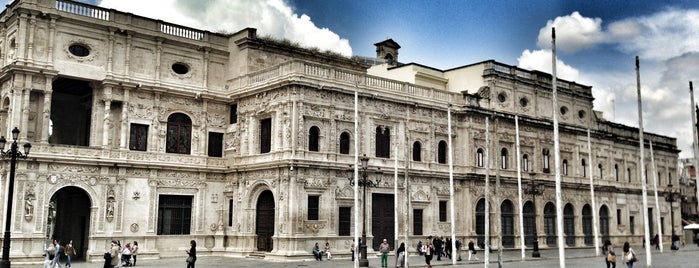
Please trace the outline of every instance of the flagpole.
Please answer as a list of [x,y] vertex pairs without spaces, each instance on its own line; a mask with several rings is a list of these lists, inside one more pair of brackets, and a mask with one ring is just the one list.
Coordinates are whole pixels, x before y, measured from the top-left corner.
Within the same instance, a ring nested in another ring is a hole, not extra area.
[[359,215],[358,192],[358,157],[359,153],[358,118],[358,82],[355,82],[354,107],[354,149],[355,153],[354,158],[354,211],[354,239],[355,251],[356,259],[355,257],[354,267],[357,268],[359,267],[359,251],[356,249],[361,247],[358,240],[359,238],[359,230],[358,226],[359,222]]
[[410,120],[410,109],[406,109],[406,117],[405,140],[405,155],[404,186],[405,206],[406,208],[404,214],[404,225],[406,246],[405,255],[405,267],[409,268],[409,252],[408,248],[412,246],[409,242],[409,228],[408,219],[410,211],[410,206],[411,198],[410,200],[409,181],[409,171],[410,163],[409,150],[410,146],[409,145],[410,137],[408,128]]
[[486,138],[485,163],[486,167],[485,182],[485,203],[484,220],[485,224],[484,245],[484,267],[488,268],[489,262],[489,241],[490,223],[489,218],[490,214],[489,203],[489,181],[490,163],[489,153],[490,149],[489,138],[489,116],[486,116],[485,125],[486,131],[485,140]]
[[519,226],[521,239],[520,240],[521,254],[521,258],[524,262],[525,258],[525,238],[523,222],[523,216],[522,191],[521,163],[520,138],[519,134],[518,115],[515,115],[516,139],[516,151],[517,173],[518,194],[519,218]]
[[452,132],[451,115],[451,103],[448,106],[448,140],[449,144],[448,145],[449,149],[448,153],[449,161],[449,170],[450,192],[450,211],[451,225],[450,223],[451,231],[451,247],[452,261],[452,265],[456,265],[456,256],[454,256],[454,252],[456,249],[455,226],[455,213],[454,190],[453,162]]
[[[649,139],[650,147],[650,151],[651,165],[654,181],[654,190],[655,204],[656,208],[660,208],[659,204],[658,193],[658,187],[657,185],[658,177],[655,164],[654,159],[653,147],[652,140]],[[660,252],[663,253],[663,237],[662,239],[663,234],[662,227],[663,227],[661,222],[660,211],[656,214],[656,220],[658,227],[658,234]]]
[[[398,149],[397,144],[394,148],[394,153],[395,157],[394,162],[394,245],[394,249],[397,249],[399,244],[398,245],[399,237],[398,230],[399,226],[398,207],[398,156]],[[398,256],[396,254],[396,261]]]
[[558,117],[557,87],[556,66],[555,28],[552,28],[552,70],[553,112],[554,143],[555,183],[556,206],[557,230],[559,253],[559,262],[561,268],[565,268],[565,251],[563,227],[563,213],[562,206],[560,164],[560,147],[559,140]]
[[[647,192],[646,185],[647,177],[645,173],[644,152],[643,124],[642,111],[642,99],[640,81],[640,74],[639,59],[637,55],[635,61],[636,66],[637,86],[638,105],[639,127],[640,166],[641,170],[642,194],[643,207],[644,223],[644,233],[645,237],[650,237],[649,230],[649,222]],[[646,259],[647,267],[652,267],[652,260],[650,246],[646,246]]]
[[[502,267],[503,263],[502,262],[502,219],[501,215],[502,211],[500,208],[501,204],[501,198],[500,171],[505,160],[501,156],[497,158],[501,161],[495,161],[496,175],[495,203],[496,205],[496,221],[497,223],[496,228],[498,236],[498,250],[497,254],[498,258],[498,267]],[[499,119],[496,115],[495,120],[495,151],[500,150],[500,141],[498,133],[499,127]]]
[[599,235],[599,231],[598,227],[599,221],[597,211],[596,201],[594,193],[594,185],[592,165],[593,161],[592,158],[592,154],[590,133],[590,129],[588,127],[587,132],[588,155],[589,163],[589,170],[590,190],[592,207],[593,223],[593,229],[595,248],[595,252],[596,256],[600,256]]
[[[690,111],[692,119],[693,139],[693,146],[694,164],[696,184],[694,185],[699,185],[699,143],[698,138],[699,140],[697,125],[696,111],[699,110],[695,105],[693,89],[693,84],[691,80],[689,83],[691,104]],[[695,187],[696,189],[696,196],[699,196],[699,187]],[[699,210],[699,197],[697,200],[697,207]]]

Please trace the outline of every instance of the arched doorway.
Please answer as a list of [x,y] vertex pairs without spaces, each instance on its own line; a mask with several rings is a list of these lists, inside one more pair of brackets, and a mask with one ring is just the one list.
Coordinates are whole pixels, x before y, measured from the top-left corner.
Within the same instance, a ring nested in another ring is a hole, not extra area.
[[477,244],[480,246],[485,244],[485,199],[481,199],[477,202],[476,209],[476,224]]
[[256,207],[256,224],[257,246],[257,250],[262,251],[271,252],[273,247],[273,242],[272,238],[274,234],[275,216],[275,206],[273,193],[269,190],[265,190],[259,195]]
[[88,248],[89,229],[91,201],[87,193],[82,188],[71,186],[67,186],[57,191],[50,199],[47,223],[47,232],[46,237],[50,240],[58,240],[63,246],[71,240],[76,251],[76,256],[72,259],[83,259],[86,255]]
[[509,200],[505,200],[501,205],[501,219],[502,237],[503,241],[502,242],[503,246],[509,248],[513,248],[515,243],[514,240],[514,211],[512,202]]

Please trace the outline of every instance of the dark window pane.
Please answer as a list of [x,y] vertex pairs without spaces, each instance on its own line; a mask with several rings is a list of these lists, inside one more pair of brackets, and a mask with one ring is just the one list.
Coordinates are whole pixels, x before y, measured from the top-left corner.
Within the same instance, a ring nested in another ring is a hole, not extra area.
[[447,201],[439,201],[439,221],[442,222],[446,222],[447,220]]
[[447,143],[444,141],[440,141],[438,145],[438,163],[445,164],[447,161]]
[[413,212],[413,235],[423,235],[423,210],[421,209],[414,209]]
[[349,133],[345,132],[343,132],[340,136],[340,154],[349,154],[350,148],[350,137]]
[[138,124],[132,123],[130,131],[129,148],[130,150],[139,151],[147,151],[148,125]]
[[231,227],[233,226],[233,209],[234,201],[233,199],[229,199],[228,216],[228,226]]
[[231,104],[230,107],[230,124],[238,123],[237,122],[237,104]]
[[421,161],[421,145],[420,143],[416,141],[413,145],[413,161]]
[[350,234],[351,222],[351,207],[340,207],[339,210],[339,224],[338,235],[341,236],[349,236]]
[[208,155],[208,156],[215,157],[222,157],[223,155],[223,133],[211,132],[209,132]]
[[271,151],[271,118],[265,118],[267,119],[262,119],[260,122],[260,153],[267,153]]
[[390,129],[387,127],[378,126],[376,129],[376,136],[375,134],[376,140],[375,153],[376,157],[386,158],[390,158]]
[[315,151],[315,152],[319,151],[319,128],[315,126],[312,126],[309,131],[308,150],[311,151]]
[[192,200],[192,196],[159,195],[158,214],[158,226],[157,235],[190,235]]
[[319,218],[319,196],[308,196],[308,220],[318,220]]
[[166,153],[190,154],[191,134],[191,121],[189,117],[181,113],[176,113],[169,116],[167,126],[166,149]]

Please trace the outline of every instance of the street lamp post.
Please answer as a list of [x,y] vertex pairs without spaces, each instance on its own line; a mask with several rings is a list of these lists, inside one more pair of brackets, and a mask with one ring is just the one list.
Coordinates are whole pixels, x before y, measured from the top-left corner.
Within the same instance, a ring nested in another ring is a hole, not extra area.
[[[376,182],[368,179],[367,172],[369,158],[364,154],[362,158],[360,159],[361,163],[361,177],[356,182],[358,186],[362,186],[363,190],[363,222],[362,237],[360,245],[360,252],[359,267],[368,267],[369,262],[368,261],[366,253],[367,252],[366,239],[366,202],[367,186],[372,187],[377,187],[381,181],[379,177]],[[350,171],[349,182],[351,186],[355,186],[355,181],[353,175],[353,171]]]
[[674,215],[673,202],[678,201],[681,196],[679,192],[678,191],[674,191],[672,183],[668,184],[668,190],[665,194],[665,197],[666,201],[670,202],[671,208],[670,207],[671,217],[671,232],[673,236],[675,235],[674,228]]
[[16,126],[12,131],[12,135],[13,141],[9,150],[7,151],[4,150],[7,141],[4,136],[0,136],[0,155],[4,158],[10,158],[10,175],[9,173],[7,204],[5,218],[5,230],[3,240],[3,248],[2,259],[0,262],[0,268],[9,268],[11,267],[9,258],[11,238],[10,232],[13,198],[15,171],[17,158],[21,158],[26,159],[32,145],[28,143],[23,144],[24,149],[24,153],[19,151],[17,141],[20,131]]
[[537,227],[536,220],[536,206],[535,199],[537,195],[541,195],[544,190],[544,186],[542,183],[538,183],[534,180],[535,172],[530,173],[530,178],[531,178],[530,182],[524,190],[526,194],[532,194],[532,200],[534,212],[534,220],[533,231],[534,235],[533,248],[532,257],[540,257],[538,241]]

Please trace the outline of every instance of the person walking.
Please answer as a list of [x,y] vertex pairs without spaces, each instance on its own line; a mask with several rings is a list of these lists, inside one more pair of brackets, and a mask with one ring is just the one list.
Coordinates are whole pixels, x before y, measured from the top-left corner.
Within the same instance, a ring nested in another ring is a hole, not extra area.
[[637,260],[635,251],[630,247],[629,242],[625,242],[623,246],[623,255],[622,262],[626,264],[627,268],[633,268],[633,263]]
[[671,237],[672,244],[671,249],[672,250],[678,250],[680,245],[680,238],[677,234],[673,233]]
[[190,243],[190,249],[185,252],[188,254],[187,263],[187,268],[195,268],[195,263],[197,259],[196,254],[196,242],[195,240],[191,240]]
[[61,251],[60,252],[61,247],[59,241],[57,240],[53,240],[52,247],[53,247],[52,251],[54,252],[54,257],[52,262],[51,265],[52,268],[58,267],[59,268],[61,267],[60,259],[60,255]]
[[405,260],[406,256],[405,244],[402,242],[396,252],[397,257],[396,266],[402,268],[405,266]]
[[381,254],[381,261],[382,267],[388,267],[388,257],[387,259],[388,254],[390,251],[390,246],[387,241],[387,239],[383,239],[383,241],[380,245],[379,247],[379,251]]
[[428,239],[422,248],[422,252],[423,252],[425,257],[425,261],[427,265],[427,268],[432,268],[431,264],[430,263],[434,254],[435,249],[430,239]]
[[469,255],[468,260],[469,261],[471,261],[472,256],[476,259],[474,260],[479,260],[479,259],[476,254],[476,250],[474,244],[472,240],[470,240],[468,244]]
[[660,249],[660,239],[658,234],[656,234],[654,238],[653,239],[653,240],[655,244],[655,249],[658,250]]
[[462,241],[460,237],[456,242],[456,251],[457,261],[462,261],[461,254]]
[[608,240],[606,240],[603,245],[603,250],[605,259],[606,267],[610,268],[610,263],[612,268],[616,268],[616,256],[612,243]]
[[133,241],[132,249],[131,250],[133,261],[132,266],[135,266],[136,264],[138,251],[139,247],[138,248],[138,243],[137,241]]
[[66,264],[65,266],[68,267],[72,267],[71,260],[76,254],[75,250],[72,244],[72,240],[70,240],[68,244],[65,246]]
[[437,261],[441,261],[442,249],[442,241],[440,237],[436,236],[435,237],[432,242],[433,246],[435,250],[436,259]]

